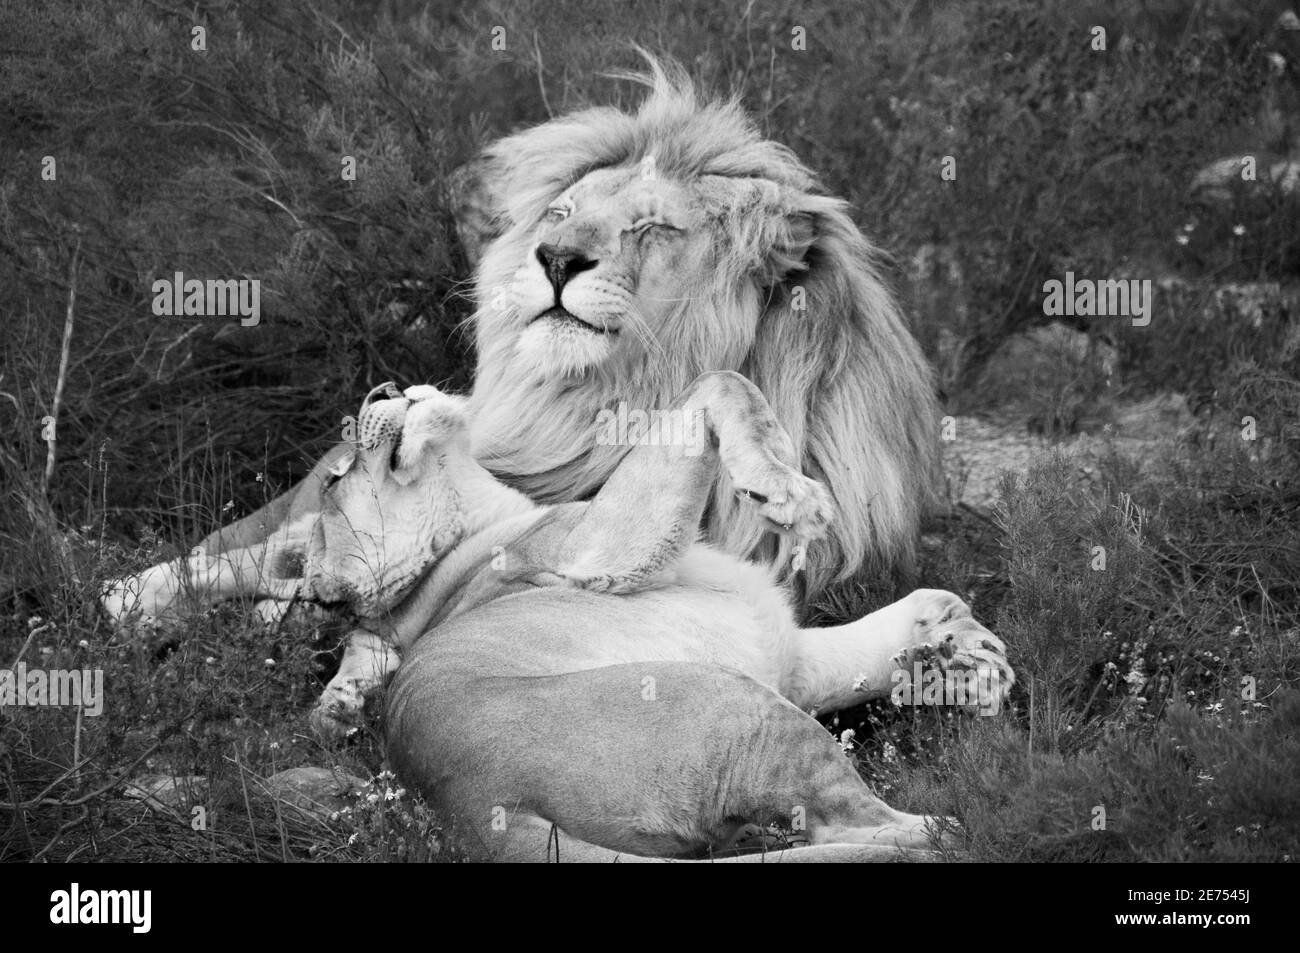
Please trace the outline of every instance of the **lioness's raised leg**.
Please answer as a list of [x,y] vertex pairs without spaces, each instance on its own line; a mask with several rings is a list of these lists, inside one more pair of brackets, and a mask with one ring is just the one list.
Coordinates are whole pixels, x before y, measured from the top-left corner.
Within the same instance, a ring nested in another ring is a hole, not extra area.
[[633,592],[677,560],[698,537],[700,522],[720,465],[740,494],[751,500],[772,527],[806,541],[824,535],[833,508],[826,488],[799,473],[792,443],[763,396],[749,380],[734,372],[710,372],[697,378],[667,411],[667,424],[641,436],[576,522],[564,528],[562,540],[551,533],[527,541],[517,558],[576,586],[615,593]]
[[974,619],[967,604],[951,592],[923,588],[858,620],[843,625],[799,630],[794,664],[781,685],[782,693],[803,710],[826,713],[890,695],[898,689],[910,702],[918,666],[935,669],[949,691],[942,702],[985,714],[996,714],[1015,680],[1014,673],[1007,661],[1004,643]]
[[718,666],[677,662],[620,664],[555,676],[493,677],[489,651],[472,662],[476,647],[457,634],[445,643],[436,635],[416,645],[388,690],[388,755],[402,779],[434,799],[459,827],[474,830],[486,856],[505,846],[512,815],[542,817],[578,840],[637,855],[667,857],[700,856],[730,841],[738,825],[777,823],[804,833],[811,842],[928,848],[937,830],[927,817],[896,812],[873,795],[838,745],[817,721],[747,676]]

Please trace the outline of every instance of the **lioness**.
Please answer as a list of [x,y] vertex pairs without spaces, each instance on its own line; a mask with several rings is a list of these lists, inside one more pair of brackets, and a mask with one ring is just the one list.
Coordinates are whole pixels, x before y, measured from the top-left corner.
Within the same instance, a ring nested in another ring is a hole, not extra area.
[[925,848],[930,844],[929,818],[895,812],[871,794],[837,744],[808,712],[826,712],[890,693],[896,671],[922,655],[949,672],[972,672],[986,703],[997,706],[1014,679],[1002,646],[951,593],[923,589],[852,624],[809,630],[799,629],[774,571],[697,542],[699,521],[720,468],[756,516],[801,547],[825,532],[833,514],[824,486],[796,472],[793,445],[756,388],[738,374],[718,372],[699,377],[673,406],[708,435],[701,452],[683,444],[636,447],[590,502],[543,506],[497,481],[472,455],[464,401],[428,387],[376,390],[361,409],[358,444],[321,486],[316,511],[281,538],[284,546],[230,560],[212,582],[225,585],[242,571],[275,565],[286,578],[242,580],[265,594],[286,595],[291,584],[305,600],[350,610],[362,625],[316,716],[347,721],[363,693],[401,663],[387,698],[388,755],[400,777],[430,798],[487,857],[544,860],[555,844],[562,859],[693,857],[726,846],[745,823],[801,819],[811,845],[850,845],[804,856],[869,859],[886,847]]
[[[799,466],[827,486],[838,514],[835,526],[809,547],[800,600],[811,598],[831,582],[910,567],[937,451],[936,410],[929,369],[876,268],[877,252],[854,225],[845,202],[823,195],[814,177],[786,147],[763,138],[735,101],[702,103],[686,78],[652,63],[651,93],[634,114],[606,107],[582,111],[512,135],[490,147],[474,175],[477,217],[489,232],[476,276],[476,371],[469,422],[473,454],[489,471],[542,503],[586,500],[602,486],[640,435],[632,432],[610,440],[600,421],[605,413],[647,414],[666,409],[697,375],[712,370],[738,370],[756,384],[791,437]],[[702,522],[707,539],[728,552],[760,559],[788,574],[791,548],[736,500],[725,472],[712,489]],[[258,544],[315,505],[318,486],[348,449],[332,450],[300,485],[258,512],[209,536],[198,547],[209,555]],[[157,573],[124,586],[105,604],[114,617],[168,615],[172,593],[148,588]],[[284,606],[260,607],[270,617]]]

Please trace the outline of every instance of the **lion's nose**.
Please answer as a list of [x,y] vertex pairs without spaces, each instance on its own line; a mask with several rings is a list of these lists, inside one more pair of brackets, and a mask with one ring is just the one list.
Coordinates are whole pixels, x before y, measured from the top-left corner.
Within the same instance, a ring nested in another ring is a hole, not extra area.
[[592,269],[597,265],[597,261],[588,257],[580,249],[550,244],[540,244],[535,253],[558,297],[563,288],[576,274]]

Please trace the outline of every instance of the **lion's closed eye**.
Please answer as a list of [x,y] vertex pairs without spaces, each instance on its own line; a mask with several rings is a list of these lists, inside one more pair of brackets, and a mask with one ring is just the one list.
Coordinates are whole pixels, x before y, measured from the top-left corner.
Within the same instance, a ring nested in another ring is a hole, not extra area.
[[682,229],[662,219],[648,218],[635,221],[629,230],[639,234],[646,234],[655,231],[659,231],[665,233],[680,233]]

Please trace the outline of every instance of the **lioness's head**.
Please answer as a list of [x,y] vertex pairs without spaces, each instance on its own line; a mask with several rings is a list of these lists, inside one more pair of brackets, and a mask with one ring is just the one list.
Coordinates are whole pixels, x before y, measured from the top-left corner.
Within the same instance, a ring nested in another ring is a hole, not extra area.
[[[803,470],[829,485],[842,518],[833,535],[808,555],[810,588],[870,565],[879,569],[909,560],[935,453],[936,412],[927,368],[874,264],[876,254],[849,217],[846,204],[823,193],[809,170],[783,145],[764,139],[735,100],[702,102],[681,72],[651,62],[650,93],[636,112],[597,107],[544,123],[495,143],[476,165],[496,232],[478,265],[475,325],[478,356],[471,429],[474,454],[497,475],[542,501],[559,502],[586,497],[604,483],[627,448],[597,441],[599,413],[623,402],[640,411],[665,410],[690,381],[706,371],[736,370],[756,383],[799,448]],[[709,539],[742,556],[789,557],[758,521],[736,506],[723,479],[710,510]]]
[[394,607],[426,572],[461,540],[466,528],[466,508],[460,492],[465,471],[478,468],[469,454],[469,444],[461,402],[430,387],[413,387],[402,393],[389,383],[373,390],[360,409],[357,444],[335,462],[321,488],[319,513],[303,565],[303,597],[310,601],[345,606],[360,618],[375,618]]

